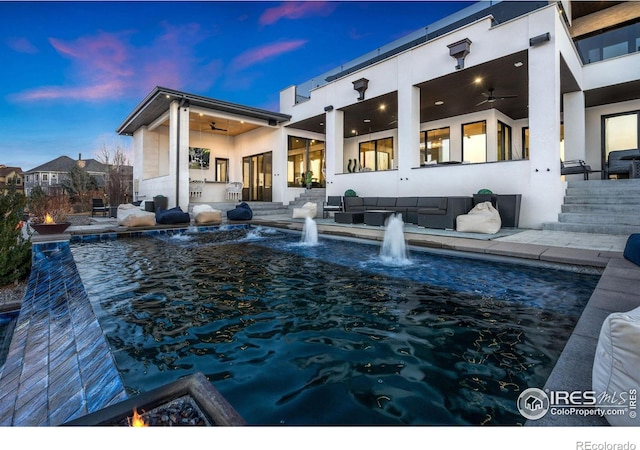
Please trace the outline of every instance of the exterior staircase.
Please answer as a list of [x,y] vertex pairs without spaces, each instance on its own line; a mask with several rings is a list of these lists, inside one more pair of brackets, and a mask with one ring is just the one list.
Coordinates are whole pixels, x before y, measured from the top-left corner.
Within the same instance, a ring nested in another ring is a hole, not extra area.
[[311,189],[307,189],[303,192],[293,201],[289,203],[288,208],[288,212],[291,213],[293,212],[293,208],[297,208],[303,205],[308,202],[315,203],[317,204],[317,211],[318,217],[322,217],[322,212],[323,204],[326,200],[326,188],[313,188]]
[[633,233],[640,233],[640,179],[624,179],[620,180],[573,180],[568,182],[564,203],[558,218],[558,222],[544,223],[542,229],[548,230],[619,235],[627,235]]

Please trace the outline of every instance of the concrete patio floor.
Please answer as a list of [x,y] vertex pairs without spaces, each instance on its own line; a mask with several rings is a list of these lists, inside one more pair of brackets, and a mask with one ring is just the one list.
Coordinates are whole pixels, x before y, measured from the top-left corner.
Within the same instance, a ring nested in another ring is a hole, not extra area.
[[[6,362],[0,374],[0,426],[54,426],[125,399],[126,395],[104,337],[93,313],[69,251],[65,250],[68,235],[55,237],[53,244],[41,244],[34,260],[34,267]],[[592,362],[602,321],[612,312],[630,310],[640,305],[640,292],[636,289],[640,276],[640,267],[623,258],[622,253],[627,237],[532,230],[511,230],[495,239],[446,231],[431,230],[405,225],[405,237],[410,248],[421,248],[429,251],[454,253],[487,259],[495,258],[535,264],[570,266],[572,270],[585,270],[603,274],[544,388],[568,390],[590,390]],[[384,227],[337,224],[330,219],[316,219],[319,234],[383,241]],[[526,425],[561,426],[592,426],[607,425],[606,421],[597,417],[557,416],[546,415],[542,420],[528,421]],[[257,216],[249,223],[301,231],[304,221],[286,216]],[[119,229],[113,220],[103,219],[90,226],[70,227],[69,233],[98,234]]]

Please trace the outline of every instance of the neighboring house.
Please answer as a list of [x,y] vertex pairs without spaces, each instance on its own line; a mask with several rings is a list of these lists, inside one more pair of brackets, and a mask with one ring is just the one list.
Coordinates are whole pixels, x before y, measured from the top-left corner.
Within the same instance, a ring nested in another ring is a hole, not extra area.
[[[68,156],[61,156],[55,159],[30,170],[24,173],[25,181],[25,191],[28,196],[35,186],[41,186],[45,192],[49,194],[54,195],[62,192],[62,184],[64,180],[68,179],[68,175],[71,169],[77,165],[85,169],[96,181],[98,188],[104,188],[109,166],[102,163],[94,159],[82,159],[81,153],[76,161]],[[132,176],[133,170],[133,166],[124,166],[123,171],[127,180],[128,188],[129,193],[133,192],[133,180]]]
[[0,193],[5,192],[10,181],[11,180],[15,180],[16,189],[20,192],[24,192],[24,182],[22,170],[20,167],[9,167],[5,165],[0,164]]
[[155,88],[127,117],[116,132],[134,137],[134,194],[141,199],[161,194],[168,197],[170,206],[188,207],[191,181],[205,182],[197,202],[223,202],[226,180],[244,182],[242,200],[290,202],[303,191],[301,180],[306,171],[312,171],[315,186],[326,187],[327,195],[341,195],[349,188],[361,196],[469,196],[486,187],[498,194],[522,194],[520,228],[540,228],[544,222],[557,221],[567,184],[560,173],[560,160],[584,159],[595,170],[603,168],[611,151],[638,147],[640,99],[640,2],[521,2],[479,2],[451,16],[303,84],[287,88],[280,92],[280,112],[271,112],[159,87]]

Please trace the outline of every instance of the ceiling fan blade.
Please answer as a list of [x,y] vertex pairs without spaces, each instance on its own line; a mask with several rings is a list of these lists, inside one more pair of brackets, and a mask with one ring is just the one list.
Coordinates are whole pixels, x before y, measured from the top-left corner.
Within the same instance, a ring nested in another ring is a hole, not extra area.
[[497,97],[500,99],[506,99],[513,98],[517,98],[517,95],[502,95]]
[[490,101],[489,100],[489,99],[485,100],[484,100],[477,104],[475,105],[478,106],[479,106],[484,104]]

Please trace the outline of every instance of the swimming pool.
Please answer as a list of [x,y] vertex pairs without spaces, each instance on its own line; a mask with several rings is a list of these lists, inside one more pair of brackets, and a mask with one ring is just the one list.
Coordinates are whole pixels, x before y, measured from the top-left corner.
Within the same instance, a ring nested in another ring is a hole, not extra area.
[[411,251],[409,263],[385,265],[378,256],[380,246],[321,238],[318,246],[300,245],[300,236],[265,228],[253,228],[75,244],[71,248],[81,276],[129,393],[144,392],[200,370],[250,424],[320,425],[347,424],[507,425],[525,423],[515,407],[518,394],[527,387],[542,387],[598,281],[599,276]]

